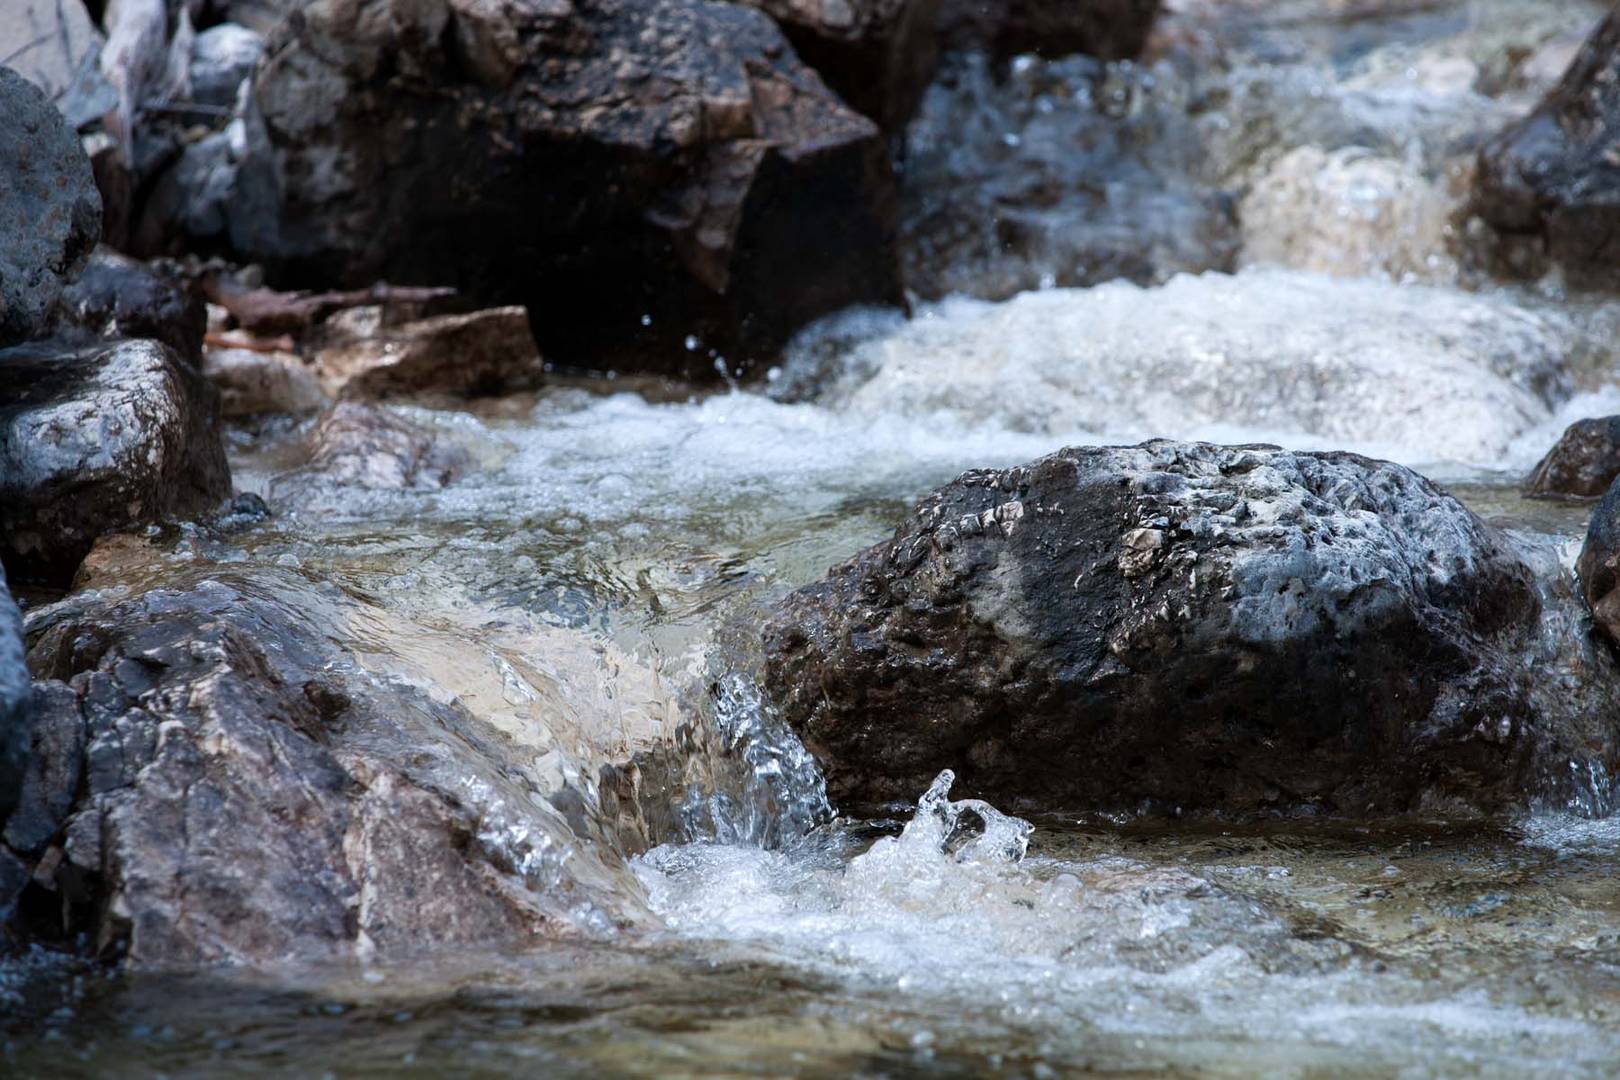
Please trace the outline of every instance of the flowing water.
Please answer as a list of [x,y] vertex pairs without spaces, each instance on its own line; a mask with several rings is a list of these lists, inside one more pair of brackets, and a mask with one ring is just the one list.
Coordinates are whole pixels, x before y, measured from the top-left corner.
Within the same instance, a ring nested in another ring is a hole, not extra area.
[[[513,872],[577,889],[562,939],[518,953],[425,951],[417,960],[180,975],[110,973],[39,951],[0,971],[0,1071],[22,1076],[284,1073],[291,1075],[1062,1075],[1086,1069],[1132,1075],[1613,1075],[1620,1056],[1620,839],[1605,777],[1566,777],[1539,811],[1510,821],[1248,826],[1102,819],[1017,821],[974,801],[951,802],[946,775],[897,821],[845,821],[827,803],[812,759],[761,707],[753,679],[761,605],[888,533],[914,498],[966,468],[1015,464],[1067,444],[1173,436],[1358,449],[1422,468],[1537,554],[1550,590],[1566,587],[1586,508],[1520,500],[1516,482],[1570,419],[1620,411],[1620,307],[1544,284],[1510,289],[1473,280],[1459,207],[1471,149],[1545,90],[1601,4],[1185,0],[1166,22],[1162,60],[1133,66],[1021,59],[1002,78],[966,62],[932,91],[912,138],[910,231],[931,259],[960,256],[941,179],[1034,168],[1060,196],[1018,220],[1024,243],[975,248],[936,279],[953,296],[921,303],[914,317],[848,312],[808,331],[761,387],[702,392],[563,378],[539,395],[462,408],[398,408],[463,462],[459,476],[378,488],[333,478],[301,451],[304,424],[277,419],[232,432],[237,486],[266,495],[276,516],[252,528],[172,527],[35,621],[144,588],[212,580],[256,584],[348,651],[359,677],[459,702],[510,751],[501,773],[460,777]],[[598,766],[636,760],[646,782],[633,809],[597,788]],[[1103,225],[1110,252],[1149,252],[1105,283],[1086,223]]]

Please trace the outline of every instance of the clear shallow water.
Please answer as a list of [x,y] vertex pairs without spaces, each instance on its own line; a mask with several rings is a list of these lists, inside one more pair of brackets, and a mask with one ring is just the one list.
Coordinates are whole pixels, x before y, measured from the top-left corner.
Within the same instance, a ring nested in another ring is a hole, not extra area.
[[[531,795],[509,798],[489,830],[524,829],[559,849],[598,844],[602,879],[634,899],[634,931],[583,918],[574,936],[518,955],[434,952],[384,966],[113,976],[40,955],[0,970],[0,1072],[29,1076],[279,1073],[289,1075],[1058,1075],[1088,1068],[1132,1075],[1608,1075],[1620,1053],[1620,829],[1552,814],[1449,832],[1433,824],[1233,827],[1037,820],[1022,861],[938,823],[826,823],[814,775],[749,694],[759,605],[887,534],[915,497],[968,468],[1020,463],[1064,445],[1164,435],[1358,449],[1418,466],[1566,570],[1585,526],[1586,507],[1522,501],[1516,482],[1570,419],[1616,411],[1614,308],[1542,289],[1470,291],[1444,218],[1457,198],[1447,170],[1558,73],[1548,59],[1598,6],[1404,3],[1373,19],[1357,3],[1189,3],[1168,26],[1216,51],[1221,86],[1179,75],[1175,63],[1109,73],[1125,107],[1188,110],[1187,117],[1145,117],[1124,141],[1156,140],[1147,163],[1185,172],[1164,197],[1213,185],[1246,192],[1244,272],[1025,293],[1001,304],[945,299],[912,322],[854,314],[817,329],[757,392],[631,394],[603,381],[463,410],[400,409],[467,454],[469,469],[447,485],[368,491],[310,470],[293,422],[239,431],[233,456],[239,487],[267,494],[277,516],[244,534],[170,528],[91,585],[115,591],[270,571],[369,677],[456,699],[507,744]],[[577,836],[546,801],[566,789],[592,806],[591,765],[640,753],[671,761],[664,812],[603,837]],[[987,103],[985,144],[1041,155],[1041,97],[1075,74],[1033,62],[1015,65],[1008,103]],[[1354,171],[1337,153],[1363,143],[1383,171]],[[1039,265],[1026,285],[1079,279]],[[1011,119],[1025,138],[1012,148],[995,128]]]

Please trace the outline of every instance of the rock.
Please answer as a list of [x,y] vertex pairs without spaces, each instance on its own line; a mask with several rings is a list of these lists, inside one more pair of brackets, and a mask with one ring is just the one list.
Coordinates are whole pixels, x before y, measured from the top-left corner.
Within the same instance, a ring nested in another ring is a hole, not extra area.
[[[30,676],[24,661],[25,648],[22,632],[22,617],[8,589],[3,566],[0,566],[0,822],[7,818],[18,801],[27,767],[30,742]],[[5,907],[5,899],[0,895],[0,908]]]
[[1501,235],[1503,241],[1498,270],[1540,275],[1549,261],[1563,268],[1569,281],[1580,286],[1620,289],[1620,154],[1615,149],[1620,143],[1620,11],[1612,11],[1588,40],[1574,63],[1535,111],[1481,148],[1473,209]]
[[956,768],[967,790],[1000,806],[1044,810],[1390,813],[1435,806],[1483,811],[1526,802],[1533,778],[1603,746],[1604,765],[1618,750],[1608,706],[1557,716],[1533,701],[1531,670],[1542,607],[1530,568],[1501,534],[1411,470],[1354,455],[1155,441],[1132,447],[1067,449],[1015,470],[971,472],[925,499],[893,536],[786,599],[766,631],[765,693],[824,765],[831,795],[847,811],[912,797],[942,768]]
[[205,303],[179,274],[160,266],[145,264],[104,247],[96,248],[79,279],[62,292],[56,329],[59,334],[74,329],[95,338],[149,338],[163,343],[193,365],[201,362],[207,320]]
[[199,512],[229,494],[230,480],[219,429],[217,396],[200,373],[179,354],[157,341],[140,340],[74,345],[48,340],[0,351],[0,553],[14,580],[66,585],[98,536],[169,517]]
[[227,22],[212,27],[197,34],[192,46],[189,71],[193,102],[227,108],[234,107],[241,86],[251,74],[264,50],[264,39],[260,34],[246,27]]
[[272,34],[244,112],[218,142],[184,155],[152,197],[172,218],[144,229],[149,236],[168,236],[173,228],[213,231],[176,241],[227,246],[245,261],[262,262],[278,287],[359,287],[377,281],[454,286],[479,305],[527,305],[547,359],[584,368],[632,367],[713,377],[721,357],[729,371],[772,356],[796,327],[850,303],[902,304],[895,245],[895,190],[886,141],[879,129],[828,92],[762,13],[706,0],[416,0],[322,0]]
[[272,965],[292,960],[363,960],[466,947],[505,949],[577,927],[609,928],[644,917],[632,879],[606,835],[575,834],[538,794],[544,788],[511,737],[468,713],[460,697],[365,673],[376,657],[357,658],[334,643],[359,623],[395,632],[338,590],[265,570],[223,574],[213,568],[112,603],[86,596],[42,612],[33,662],[42,675],[67,682],[83,721],[82,779],[63,832],[65,858],[33,860],[34,890],[57,893],[58,926],[21,928],[35,940],[84,941],[102,956],[125,956],[134,966]]
[[0,62],[38,86],[59,110],[72,128],[80,129],[96,121],[116,104],[116,94],[101,76],[97,63],[103,39],[81,0],[8,0],[5,19],[0,21]]
[[8,68],[0,67],[0,348],[21,341],[40,333],[61,290],[78,275],[99,237],[101,209],[91,168],[78,139],[39,88]]
[[315,362],[322,388],[333,397],[379,398],[436,393],[468,396],[499,395],[537,387],[545,372],[524,307],[514,306],[460,315],[448,315],[385,326],[379,323],[346,340],[336,341],[316,351]]
[[1620,416],[1580,420],[1568,427],[1555,445],[1535,467],[1525,482],[1524,492],[1527,497],[1542,498],[1574,497],[1579,498],[1597,498],[1603,496],[1620,472]]
[[441,488],[473,466],[468,454],[431,430],[381,407],[342,401],[320,419],[310,436],[311,466],[316,473],[333,482],[380,490]]
[[1620,482],[1611,484],[1591,515],[1587,535],[1577,561],[1577,576],[1582,588],[1582,594],[1592,614],[1597,632],[1612,644],[1620,645]]
[[899,131],[911,117],[932,77],[937,56],[935,26],[940,0],[743,0],[769,14],[784,31],[800,58],[817,72],[847,102],[888,131]]
[[240,348],[210,348],[205,357],[203,372],[219,392],[222,415],[226,417],[254,416],[269,413],[302,413],[322,408],[328,400],[314,372],[299,356],[287,352]]
[[1041,287],[1089,285],[1117,278],[1152,284],[1179,273],[1231,269],[1241,242],[1233,200],[1205,179],[1189,175],[1177,148],[1196,139],[1185,111],[1153,104],[1153,95],[1169,92],[1142,72],[1110,72],[1088,57],[1024,65],[999,75],[985,56],[967,55],[948,59],[909,130],[905,183],[901,197],[902,258],[908,287],[925,300],[958,294],[998,300]]
[[30,742],[29,766],[20,786],[16,809],[3,817],[4,827],[0,837],[13,852],[37,856],[57,834],[78,794],[85,741],[84,721],[75,692],[62,682],[52,680],[34,684],[29,734]]
[[1052,58],[1079,52],[1110,60],[1138,56],[1147,40],[1160,6],[1160,0],[943,0],[939,15],[939,30],[944,49],[983,49],[1001,60],[1024,52]]

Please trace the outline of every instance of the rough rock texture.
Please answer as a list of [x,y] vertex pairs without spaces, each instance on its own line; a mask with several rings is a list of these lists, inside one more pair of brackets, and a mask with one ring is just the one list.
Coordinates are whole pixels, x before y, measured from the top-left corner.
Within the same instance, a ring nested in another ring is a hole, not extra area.
[[[28,705],[30,697],[30,676],[25,665],[21,615],[8,590],[3,566],[0,566],[0,819],[7,817],[17,802],[28,759]],[[5,908],[5,898],[0,894],[0,909]]]
[[855,303],[900,303],[893,180],[882,132],[830,93],[761,12],[705,0],[396,0],[316,0],[270,37],[246,113],[226,131],[198,143],[157,186],[150,211],[173,221],[144,231],[154,237],[177,225],[194,245],[225,247],[267,265],[276,284],[355,287],[377,280],[458,287],[477,304],[525,304],[548,360],[585,367],[639,367],[712,376],[720,356],[732,370],[773,354],[794,329],[825,313]]
[[62,291],[54,329],[61,334],[76,330],[93,338],[149,338],[163,343],[194,365],[201,362],[207,320],[206,307],[201,297],[178,273],[168,273],[164,267],[145,264],[104,247],[97,247],[77,281]]
[[531,334],[528,316],[522,307],[514,306],[458,315],[447,315],[390,326],[379,325],[347,340],[339,340],[317,351],[315,358],[319,379],[326,393],[336,397],[378,398],[433,393],[474,396],[503,394],[537,387],[544,375],[544,366]]
[[943,47],[950,49],[985,49],[1001,59],[1025,52],[1050,58],[1079,52],[1110,60],[1133,57],[1142,52],[1160,5],[1160,0],[943,0],[938,20]]
[[1134,447],[1069,449],[1012,470],[971,472],[924,500],[894,536],[786,599],[766,633],[766,694],[822,761],[832,796],[847,810],[915,796],[942,767],[957,769],[965,789],[1003,806],[1052,810],[1125,809],[1249,812],[1283,809],[1360,814],[1442,806],[1487,809],[1519,801],[1548,762],[1615,744],[1607,712],[1554,719],[1532,707],[1529,660],[1542,609],[1528,566],[1497,532],[1418,475],[1402,467],[1353,455],[1161,442]]
[[941,0],[742,0],[770,14],[786,34],[800,58],[817,72],[844,100],[891,132],[900,130],[913,113],[934,72],[937,57],[935,24]]
[[74,346],[46,339],[0,352],[0,555],[15,580],[66,585],[97,536],[175,515],[199,512],[230,493],[230,480],[219,429],[217,395],[192,364],[167,346],[147,339]]
[[1525,481],[1524,492],[1529,497],[1554,498],[1560,497],[1599,498],[1605,494],[1616,477],[1620,477],[1620,416],[1580,420],[1568,427],[1559,440],[1536,466]]
[[582,894],[568,886],[599,864],[591,851],[572,852],[568,877],[537,832],[506,831],[501,808],[525,800],[525,792],[499,777],[500,748],[469,723],[459,705],[441,705],[422,693],[365,679],[330,641],[335,598],[303,592],[296,578],[231,579],[215,570],[188,586],[158,589],[105,608],[93,599],[44,615],[31,661],[52,700],[35,735],[36,747],[48,744],[51,776],[29,792],[34,808],[5,822],[4,841],[32,870],[33,882],[19,900],[15,922],[26,940],[86,940],[93,951],[148,967],[221,963],[269,964],[292,958],[362,958],[446,947],[509,947],[558,926]]
[[101,206],[90,164],[76,136],[40,89],[9,68],[0,67],[0,347],[25,340],[41,331],[62,288],[76,277],[100,236]]
[[1504,236],[1505,242],[1501,269],[1540,274],[1548,260],[1563,267],[1574,284],[1620,289],[1620,115],[1620,12],[1617,8],[1602,22],[1562,79],[1537,109],[1481,149],[1474,210]]
[[0,24],[0,62],[39,86],[73,127],[78,128],[96,120],[116,103],[116,95],[99,73],[97,61],[103,40],[82,0],[8,0]]

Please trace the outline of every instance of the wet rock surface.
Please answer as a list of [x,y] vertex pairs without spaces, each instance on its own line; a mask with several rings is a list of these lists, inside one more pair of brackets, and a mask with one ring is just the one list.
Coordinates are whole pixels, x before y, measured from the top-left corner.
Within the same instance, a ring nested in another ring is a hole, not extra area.
[[0,351],[0,552],[14,580],[65,585],[98,536],[169,517],[200,512],[230,493],[230,476],[220,436],[217,394],[192,364],[160,341],[134,340],[80,344],[52,339]]
[[1156,442],[1137,447],[1065,450],[1015,470],[971,472],[924,500],[895,534],[784,601],[766,633],[765,693],[821,760],[833,799],[846,809],[900,800],[943,767],[957,769],[965,789],[1003,805],[1047,810],[1300,811],[1361,815],[1442,806],[1492,809],[1524,800],[1532,776],[1550,759],[1616,743],[1601,708],[1574,719],[1544,715],[1532,702],[1525,659],[1542,613],[1530,568],[1497,532],[1420,476],[1398,466],[1346,454]]
[[409,954],[428,945],[518,943],[552,930],[571,901],[567,886],[514,873],[510,851],[491,850],[490,770],[501,755],[454,706],[362,679],[322,631],[320,603],[297,611],[276,602],[278,583],[262,575],[244,581],[202,580],[108,606],[81,603],[45,616],[31,660],[50,705],[39,713],[29,801],[5,823],[4,842],[32,866],[33,886],[18,899],[18,926],[37,940],[83,940],[98,953],[150,967]]
[[0,347],[20,342],[44,330],[51,308],[64,287],[76,277],[98,240],[101,226],[101,206],[90,164],[77,138],[42,91],[10,68],[0,67],[0,230]]
[[440,488],[472,468],[473,462],[467,451],[446,442],[442,435],[402,417],[384,407],[342,401],[319,419],[309,436],[310,470],[328,482],[355,485],[362,488],[386,490]]
[[1620,11],[1614,11],[1595,31],[1557,86],[1531,115],[1508,129],[1481,150],[1474,209],[1503,236],[1502,250],[1497,253],[1498,269],[1514,273],[1539,275],[1551,264],[1563,268],[1569,280],[1578,285],[1620,289],[1620,159],[1614,148],[1620,144]]
[[1526,479],[1524,489],[1526,496],[1540,498],[1600,498],[1620,473],[1620,416],[1579,420],[1568,428]]
[[177,271],[164,265],[143,263],[105,247],[97,247],[77,281],[63,289],[53,329],[62,335],[90,340],[105,338],[147,338],[163,343],[194,366],[201,361],[207,318],[203,299]]
[[456,285],[477,303],[526,304],[548,359],[590,367],[639,367],[711,377],[719,357],[732,369],[771,355],[796,327],[849,303],[899,303],[893,182],[880,129],[829,93],[762,13],[722,3],[625,0],[361,4],[337,0],[308,7],[271,36],[241,124],[186,153],[153,197],[159,236],[178,225],[195,245],[222,247],[267,264],[277,281],[302,285],[365,285],[383,276],[404,283]]

